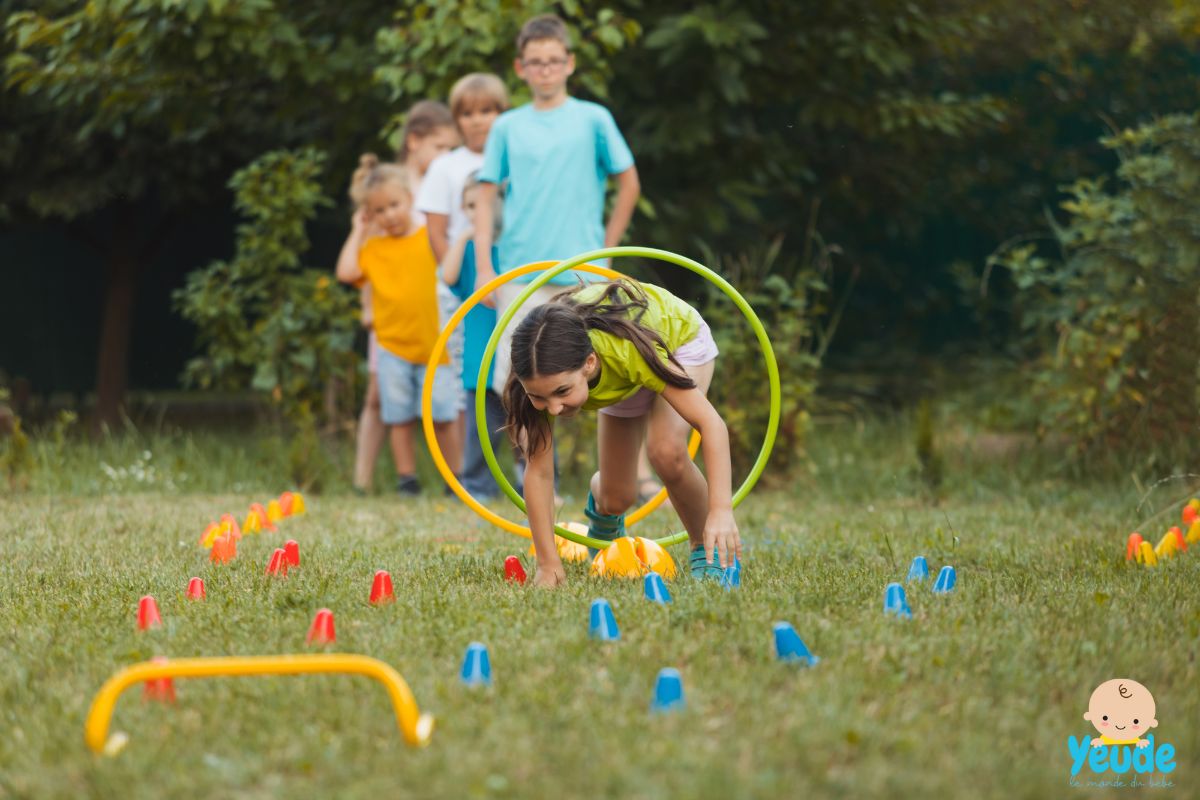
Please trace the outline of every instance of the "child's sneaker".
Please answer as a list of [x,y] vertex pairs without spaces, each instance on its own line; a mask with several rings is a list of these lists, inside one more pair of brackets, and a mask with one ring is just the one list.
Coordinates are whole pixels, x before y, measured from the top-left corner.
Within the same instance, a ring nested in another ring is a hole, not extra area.
[[[588,536],[592,538],[609,541],[626,536],[624,521],[625,514],[614,515],[602,514],[597,511],[593,495],[589,492],[584,512],[589,521],[588,530]],[[594,559],[600,550],[588,547],[589,558]]]
[[720,566],[717,553],[714,551],[712,563],[707,562],[704,545],[697,545],[691,550],[690,561],[690,569],[692,577],[696,579],[722,581],[725,570]]
[[415,475],[403,475],[398,477],[396,487],[397,493],[404,496],[418,496],[421,492],[420,483]]

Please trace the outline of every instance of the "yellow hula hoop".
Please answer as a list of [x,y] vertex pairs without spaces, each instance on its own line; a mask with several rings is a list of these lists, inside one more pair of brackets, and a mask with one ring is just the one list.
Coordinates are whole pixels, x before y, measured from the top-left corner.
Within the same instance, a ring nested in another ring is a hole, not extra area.
[[[438,471],[452,490],[464,503],[481,517],[504,530],[531,539],[530,529],[498,515],[475,499],[462,485],[449,468],[436,438],[432,413],[432,399],[434,375],[450,337],[467,313],[500,286],[527,274],[543,271],[557,265],[559,261],[545,261],[528,264],[498,275],[466,299],[449,319],[436,341],[428,361],[422,391],[422,427],[431,456]],[[664,487],[644,505],[627,515],[625,526],[632,526],[646,517],[666,500],[667,494]],[[604,277],[611,280],[626,277],[620,273],[608,268],[583,263],[574,269]],[[689,456],[694,459],[700,444],[700,432],[693,430],[688,445]],[[555,525],[556,534],[567,532]]]

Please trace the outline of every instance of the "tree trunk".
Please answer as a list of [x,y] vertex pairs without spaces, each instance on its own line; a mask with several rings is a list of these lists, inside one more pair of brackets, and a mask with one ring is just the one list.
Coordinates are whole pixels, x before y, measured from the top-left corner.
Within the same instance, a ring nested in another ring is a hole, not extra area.
[[97,367],[97,402],[93,419],[93,431],[99,431],[105,426],[114,429],[123,418],[125,397],[128,386],[129,347],[138,273],[140,269],[139,249],[136,244],[133,208],[123,207],[118,210],[106,259],[104,295]]

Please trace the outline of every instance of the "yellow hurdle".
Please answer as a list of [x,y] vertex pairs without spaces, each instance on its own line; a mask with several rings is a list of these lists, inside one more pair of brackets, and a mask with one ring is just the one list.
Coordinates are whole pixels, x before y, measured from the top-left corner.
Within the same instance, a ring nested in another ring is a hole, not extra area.
[[410,689],[401,675],[387,663],[370,657],[354,654],[302,654],[287,655],[235,657],[187,658],[158,662],[142,662],[118,671],[105,682],[93,700],[85,722],[85,741],[92,752],[113,752],[117,747],[106,749],[109,726],[116,701],[126,688],[149,681],[167,678],[182,678],[329,673],[361,674],[383,683],[391,699],[399,728],[406,742],[413,747],[427,745],[434,726],[433,715],[420,713]]

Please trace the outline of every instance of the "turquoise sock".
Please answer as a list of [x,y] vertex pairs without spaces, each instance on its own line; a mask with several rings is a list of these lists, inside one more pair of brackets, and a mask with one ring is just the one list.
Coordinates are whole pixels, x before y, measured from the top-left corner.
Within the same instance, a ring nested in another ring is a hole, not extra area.
[[690,570],[693,578],[705,580],[721,580],[725,571],[720,566],[717,554],[714,551],[712,563],[707,562],[704,546],[698,545],[692,548],[690,556]]
[[[611,515],[598,512],[593,495],[589,492],[584,512],[589,521],[588,530],[588,537],[609,541],[625,536],[625,514]],[[594,558],[599,551],[594,548],[588,547],[589,557]]]

